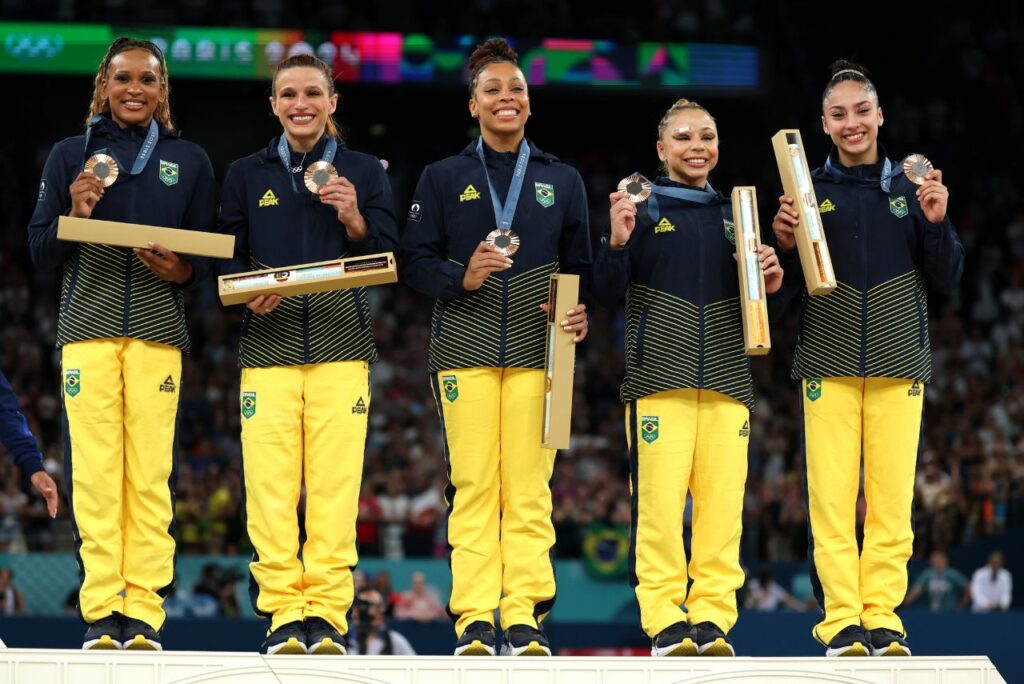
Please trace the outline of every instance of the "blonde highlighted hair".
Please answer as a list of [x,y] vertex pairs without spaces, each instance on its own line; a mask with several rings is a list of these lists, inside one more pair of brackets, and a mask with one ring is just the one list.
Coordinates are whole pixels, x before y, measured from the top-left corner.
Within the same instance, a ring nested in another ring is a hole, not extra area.
[[703,111],[714,122],[714,118],[706,108],[694,101],[691,101],[685,98],[680,98],[665,111],[659,122],[658,127],[658,140],[662,138],[669,121],[673,116],[683,111],[692,110],[696,110]]
[[119,54],[131,50],[143,50],[153,55],[159,63],[161,84],[165,87],[165,99],[157,105],[153,117],[167,129],[174,130],[174,125],[170,110],[169,100],[170,90],[166,61],[160,48],[151,41],[121,36],[112,42],[100,63],[95,77],[93,94],[85,124],[87,128],[94,116],[98,114],[110,112],[110,107],[108,99],[102,96],[102,86],[107,77],[112,59]]
[[[277,98],[276,81],[279,74],[288,69],[300,67],[309,67],[319,70],[324,77],[327,84],[328,96],[335,95],[336,91],[332,69],[326,62],[312,55],[306,54],[295,54],[277,64],[272,78],[271,89],[273,97]],[[328,115],[325,128],[328,135],[339,140],[343,139],[339,126],[332,115]]]

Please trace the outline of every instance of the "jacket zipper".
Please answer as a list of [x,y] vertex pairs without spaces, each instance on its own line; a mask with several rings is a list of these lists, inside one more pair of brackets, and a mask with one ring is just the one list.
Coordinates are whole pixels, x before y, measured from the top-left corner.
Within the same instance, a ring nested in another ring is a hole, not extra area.
[[[697,302],[699,313],[698,322],[699,326],[698,333],[698,363],[697,388],[702,389],[704,385],[705,324],[704,272],[705,253],[703,236],[700,222],[695,229],[698,254],[698,291]],[[715,210],[719,211],[716,206]]]
[[868,298],[869,269],[868,256],[868,231],[865,210],[865,193],[857,193],[859,197],[858,208],[858,228],[861,238],[861,256],[862,291],[860,344],[859,375],[864,376],[866,372],[867,340]]

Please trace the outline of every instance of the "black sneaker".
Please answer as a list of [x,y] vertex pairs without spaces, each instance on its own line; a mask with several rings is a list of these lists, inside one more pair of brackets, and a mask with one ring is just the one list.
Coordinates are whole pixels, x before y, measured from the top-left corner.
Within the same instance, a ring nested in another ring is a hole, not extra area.
[[502,655],[521,656],[551,656],[550,645],[546,636],[540,629],[520,624],[511,626],[504,631],[503,640]]
[[886,628],[879,628],[868,631],[868,635],[870,642],[872,656],[911,656],[911,651],[909,645],[904,636],[897,632]]
[[123,642],[123,617],[119,612],[115,612],[94,622],[89,625],[83,637],[83,650],[121,650]]
[[344,639],[338,630],[333,627],[328,621],[320,617],[314,616],[306,618],[304,622],[307,648],[309,654],[324,655],[346,655],[346,649],[344,645]]
[[454,654],[456,656],[495,656],[495,629],[493,625],[484,621],[473,621],[465,630],[457,642]]
[[124,616],[123,645],[124,650],[137,650],[158,651],[162,650],[160,634],[144,621]]
[[693,636],[697,649],[697,655],[704,656],[734,656],[735,652],[724,632],[714,622],[706,621],[692,627]]
[[826,651],[826,657],[855,657],[868,656],[870,652],[868,635],[860,625],[850,625],[839,632],[828,644]]
[[307,654],[306,636],[303,623],[297,620],[283,625],[269,633],[262,646],[262,652],[268,655],[277,654]]
[[693,630],[687,622],[681,621],[669,626],[657,634],[652,643],[651,655],[657,657],[685,657],[698,655],[698,649],[693,637]]

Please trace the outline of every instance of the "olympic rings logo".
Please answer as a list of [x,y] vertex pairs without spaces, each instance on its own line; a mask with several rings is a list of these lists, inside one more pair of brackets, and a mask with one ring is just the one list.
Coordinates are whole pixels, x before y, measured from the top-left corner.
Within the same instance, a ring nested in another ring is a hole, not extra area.
[[20,60],[48,60],[53,58],[63,51],[64,39],[60,34],[49,35],[33,34],[12,34],[7,35],[4,40],[4,46],[6,53]]

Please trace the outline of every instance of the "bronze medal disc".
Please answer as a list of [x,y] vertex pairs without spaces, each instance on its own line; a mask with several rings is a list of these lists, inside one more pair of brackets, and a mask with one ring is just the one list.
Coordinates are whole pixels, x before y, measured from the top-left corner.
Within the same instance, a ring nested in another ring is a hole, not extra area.
[[507,257],[514,255],[517,251],[520,245],[520,238],[515,232],[509,229],[504,229],[498,228],[490,232],[487,236],[485,240],[488,244],[497,248],[500,254]]
[[327,184],[333,178],[338,177],[338,173],[334,166],[328,162],[324,161],[319,161],[310,165],[307,169],[304,176],[304,181],[305,185],[310,192],[314,194],[318,194],[320,188]]
[[85,163],[83,170],[91,172],[101,183],[105,187],[109,187],[116,181],[119,172],[119,168],[115,159],[107,154],[99,153],[91,156]]
[[910,181],[918,185],[922,185],[925,181],[925,175],[934,169],[931,162],[921,154],[911,154],[904,160],[903,167],[904,173]]
[[637,204],[644,202],[650,197],[652,190],[652,185],[650,181],[641,175],[635,174],[627,177],[621,180],[617,186],[618,191],[627,193],[629,200]]

